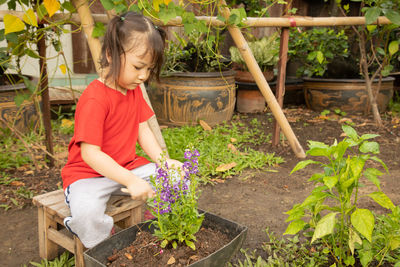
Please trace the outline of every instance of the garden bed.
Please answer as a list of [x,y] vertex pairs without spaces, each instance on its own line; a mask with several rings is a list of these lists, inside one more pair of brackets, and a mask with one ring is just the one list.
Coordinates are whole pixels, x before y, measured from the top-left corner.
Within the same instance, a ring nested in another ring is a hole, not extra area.
[[[246,226],[250,229],[243,247],[250,250],[261,247],[267,239],[265,232],[266,227],[279,235],[283,233],[287,225],[285,212],[292,208],[294,204],[303,201],[313,187],[307,180],[313,172],[312,167],[297,172],[289,176],[290,172],[299,160],[293,153],[287,141],[283,139],[277,147],[273,147],[270,143],[253,147],[283,157],[285,162],[273,168],[274,172],[268,171],[259,171],[248,169],[237,175],[221,179],[214,180],[215,185],[201,186],[202,192],[199,203],[199,208],[206,210]],[[11,206],[8,211],[0,210],[0,223],[4,229],[0,235],[1,244],[0,258],[10,266],[18,266],[34,261],[40,261],[38,254],[37,225],[36,209],[32,208],[29,198],[29,192],[36,194],[56,189],[61,180],[60,175],[60,167],[48,169],[44,168],[40,173],[31,172],[31,166],[28,165],[14,172],[7,172],[10,178],[17,178],[14,183],[1,183],[0,188],[1,204]],[[373,123],[372,117],[334,115],[334,111],[325,116],[300,106],[284,111],[299,141],[305,150],[307,149],[307,140],[319,141],[331,144],[335,139],[342,140],[341,124],[351,120],[355,129],[359,134],[370,133],[381,134],[376,140],[380,145],[381,151],[380,157],[387,165],[390,173],[381,177],[381,188],[391,198],[395,205],[400,205],[400,196],[397,191],[400,186],[400,121],[394,117],[383,116],[386,129],[377,129]],[[249,115],[235,115],[232,121],[239,121],[248,126],[255,117],[260,122],[266,134],[273,132],[273,116],[267,112]],[[384,210],[371,200],[364,205],[380,214]],[[26,192],[16,192],[18,188],[25,186]],[[361,190],[368,192],[370,185],[366,184]],[[11,199],[17,202],[17,207]],[[240,253],[236,257],[243,257]]]

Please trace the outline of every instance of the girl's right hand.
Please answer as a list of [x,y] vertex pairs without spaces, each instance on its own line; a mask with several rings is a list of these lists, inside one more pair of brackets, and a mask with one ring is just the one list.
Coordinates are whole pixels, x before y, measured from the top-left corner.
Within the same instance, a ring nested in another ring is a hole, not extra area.
[[129,184],[126,189],[122,189],[122,191],[127,192],[130,194],[132,199],[140,200],[145,201],[149,198],[154,197],[155,193],[154,191],[148,182],[139,178],[137,178]]

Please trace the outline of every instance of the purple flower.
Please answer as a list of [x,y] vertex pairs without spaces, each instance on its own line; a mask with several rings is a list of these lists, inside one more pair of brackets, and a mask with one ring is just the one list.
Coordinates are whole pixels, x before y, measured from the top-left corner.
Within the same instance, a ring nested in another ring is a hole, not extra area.
[[186,160],[183,164],[184,178],[181,180],[175,182],[170,179],[173,172],[169,168],[167,163],[165,162],[163,167],[156,165],[157,169],[156,184],[158,185],[156,191],[157,197],[154,201],[154,206],[156,207],[160,214],[170,213],[173,205],[179,205],[180,197],[185,197],[188,193],[190,181],[191,176],[198,173],[198,158],[199,154],[198,150],[194,149],[193,151],[187,150],[185,151],[184,156]]

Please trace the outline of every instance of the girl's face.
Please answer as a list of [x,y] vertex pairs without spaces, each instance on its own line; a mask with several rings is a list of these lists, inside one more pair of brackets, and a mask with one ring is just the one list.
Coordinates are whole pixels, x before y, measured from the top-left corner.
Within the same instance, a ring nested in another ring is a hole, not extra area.
[[147,80],[154,66],[152,61],[153,59],[150,53],[147,53],[147,49],[143,47],[139,47],[141,48],[134,49],[121,56],[121,66],[119,80],[119,90],[125,94],[127,90],[132,90],[142,83]]

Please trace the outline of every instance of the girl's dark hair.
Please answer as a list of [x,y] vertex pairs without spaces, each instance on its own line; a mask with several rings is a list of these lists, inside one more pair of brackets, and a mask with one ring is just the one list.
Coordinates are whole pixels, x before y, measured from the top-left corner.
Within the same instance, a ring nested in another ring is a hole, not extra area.
[[[110,20],[103,42],[100,61],[101,68],[109,67],[108,72],[105,77],[107,81],[109,78],[117,84],[120,73],[121,59],[121,55],[124,55],[131,50],[143,45],[147,45],[147,49],[145,53],[150,53],[153,59],[154,67],[150,74],[149,79],[159,79],[160,72],[163,61],[164,48],[165,44],[165,34],[164,30],[154,25],[150,19],[142,15],[135,12],[128,12],[118,16],[116,16]],[[106,59],[110,57],[110,61]]]

